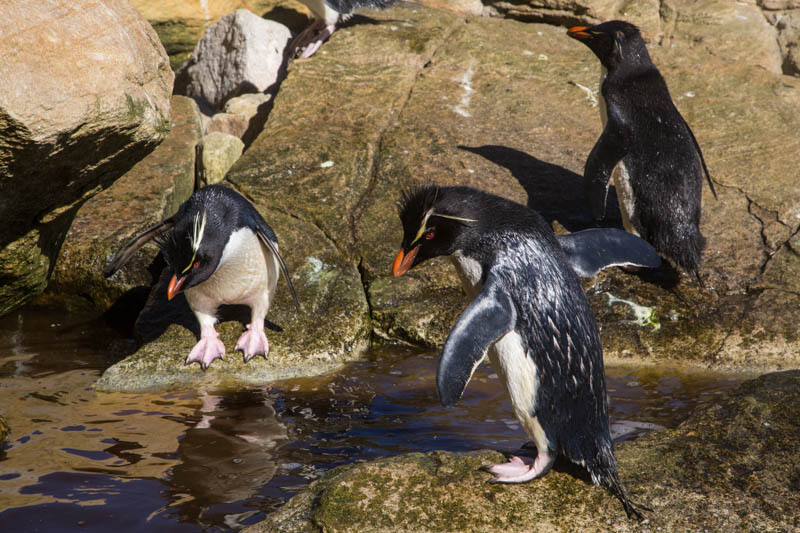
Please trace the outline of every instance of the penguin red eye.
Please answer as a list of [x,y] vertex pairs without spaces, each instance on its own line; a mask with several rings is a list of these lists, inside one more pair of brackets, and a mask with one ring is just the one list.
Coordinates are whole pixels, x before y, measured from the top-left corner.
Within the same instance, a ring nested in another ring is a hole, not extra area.
[[195,269],[199,268],[200,264],[199,262],[195,262],[193,265],[194,270]]
[[424,238],[427,240],[433,239],[435,235],[434,231],[430,231],[424,235]]

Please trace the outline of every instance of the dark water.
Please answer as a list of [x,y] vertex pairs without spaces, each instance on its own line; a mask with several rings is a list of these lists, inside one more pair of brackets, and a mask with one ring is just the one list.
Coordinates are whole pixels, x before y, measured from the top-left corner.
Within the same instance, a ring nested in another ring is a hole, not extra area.
[[[0,453],[0,531],[139,531],[146,527],[159,531],[231,530],[257,522],[327,470],[341,464],[395,454],[440,449],[463,451],[485,448],[514,449],[525,440],[490,366],[480,366],[458,407],[442,408],[433,389],[437,355],[396,347],[374,349],[368,359],[334,376],[283,381],[264,388],[230,392],[210,391],[164,394],[112,394],[95,392],[91,386],[102,370],[131,346],[97,321],[26,311],[0,319],[0,411],[12,427],[11,438]],[[633,438],[655,428],[677,426],[696,405],[739,383],[745,377],[664,369],[620,368],[607,368],[613,428],[618,440]]]

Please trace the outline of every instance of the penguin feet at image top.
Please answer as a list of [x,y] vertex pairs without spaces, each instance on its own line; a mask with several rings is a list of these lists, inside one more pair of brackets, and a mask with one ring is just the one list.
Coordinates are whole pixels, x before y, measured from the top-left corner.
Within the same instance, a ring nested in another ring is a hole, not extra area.
[[394,4],[398,0],[301,0],[310,10],[314,21],[294,38],[290,44],[290,58],[300,53],[299,58],[308,58],[315,54],[324,42],[332,35],[336,28],[336,24],[341,20],[347,20],[357,8],[366,8],[385,9]]
[[444,406],[458,402],[478,365],[486,355],[503,382],[516,417],[537,447],[536,459],[514,457],[507,463],[488,467],[498,483],[521,483],[546,475],[559,453],[587,469],[595,483],[602,485],[621,501],[629,517],[642,518],[635,505],[629,500],[619,480],[610,434],[601,342],[595,320],[576,272],[587,276],[608,265],[660,266],[659,256],[652,247],[634,235],[615,229],[596,229],[557,238],[540,214],[520,204],[468,187],[421,186],[404,194],[399,211],[404,233],[402,248],[395,258],[391,272],[399,277],[421,262],[437,256],[450,256],[471,301],[452,329],[443,348],[436,379],[439,397]]
[[274,297],[280,268],[284,275],[298,310],[299,304],[284,262],[279,253],[276,235],[253,205],[238,193],[227,187],[213,185],[195,191],[189,199],[181,205],[177,213],[133,238],[112,258],[103,273],[109,278],[144,244],[153,238],[158,245],[172,274],[167,291],[168,300],[183,290],[190,308],[200,324],[201,338],[188,355],[186,365],[198,361],[204,370],[216,359],[224,357],[225,347],[214,328],[218,306],[224,304],[243,304],[251,308],[251,321],[234,348],[243,352],[245,363],[257,354],[268,356],[269,346],[264,330],[264,319]]
[[699,278],[699,267],[705,240],[700,231],[702,181],[704,175],[715,198],[716,193],[697,140],[672,101],[665,81],[651,60],[644,41],[637,27],[627,22],[615,20],[589,27],[580,26],[569,29],[568,35],[588,46],[602,63],[601,91],[602,95],[601,116],[604,129],[586,161],[584,173],[586,192],[592,214],[598,220],[604,217],[609,180],[615,168],[615,185],[626,229],[639,235],[654,246],[657,251],[677,266]]

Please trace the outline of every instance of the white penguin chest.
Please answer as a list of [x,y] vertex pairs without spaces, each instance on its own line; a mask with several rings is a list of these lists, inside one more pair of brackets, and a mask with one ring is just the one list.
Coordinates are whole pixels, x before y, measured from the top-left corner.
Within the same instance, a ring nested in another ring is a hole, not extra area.
[[278,268],[277,260],[271,252],[267,250],[253,231],[248,228],[242,228],[232,233],[224,249],[217,269],[207,280],[196,286],[186,290],[186,295],[191,307],[196,310],[212,311],[222,304],[242,304],[267,309],[277,284]]
[[[547,449],[548,445],[546,437],[537,419],[532,414],[535,410],[538,385],[538,373],[535,363],[526,353],[519,334],[512,329],[487,349],[487,357],[503,383],[509,396],[514,413],[528,434],[538,445]],[[477,261],[465,256],[457,251],[450,257],[461,280],[465,291],[471,298],[475,298],[482,288],[483,269]]]

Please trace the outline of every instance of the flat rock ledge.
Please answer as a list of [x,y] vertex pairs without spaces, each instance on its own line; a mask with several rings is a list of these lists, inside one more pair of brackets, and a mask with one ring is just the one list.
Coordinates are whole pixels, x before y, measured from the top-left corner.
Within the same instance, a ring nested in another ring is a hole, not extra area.
[[800,474],[800,370],[767,374],[745,383],[716,402],[698,408],[681,426],[620,444],[616,449],[622,479],[632,499],[651,508],[642,524],[627,519],[617,499],[587,481],[572,465],[557,463],[553,471],[540,480],[521,485],[487,484],[488,475],[477,468],[502,459],[500,452],[484,450],[467,453],[435,452],[402,455],[334,469],[262,522],[244,531],[289,533],[357,531],[362,532],[405,531],[423,532],[596,531],[797,531],[800,524],[797,508]]

